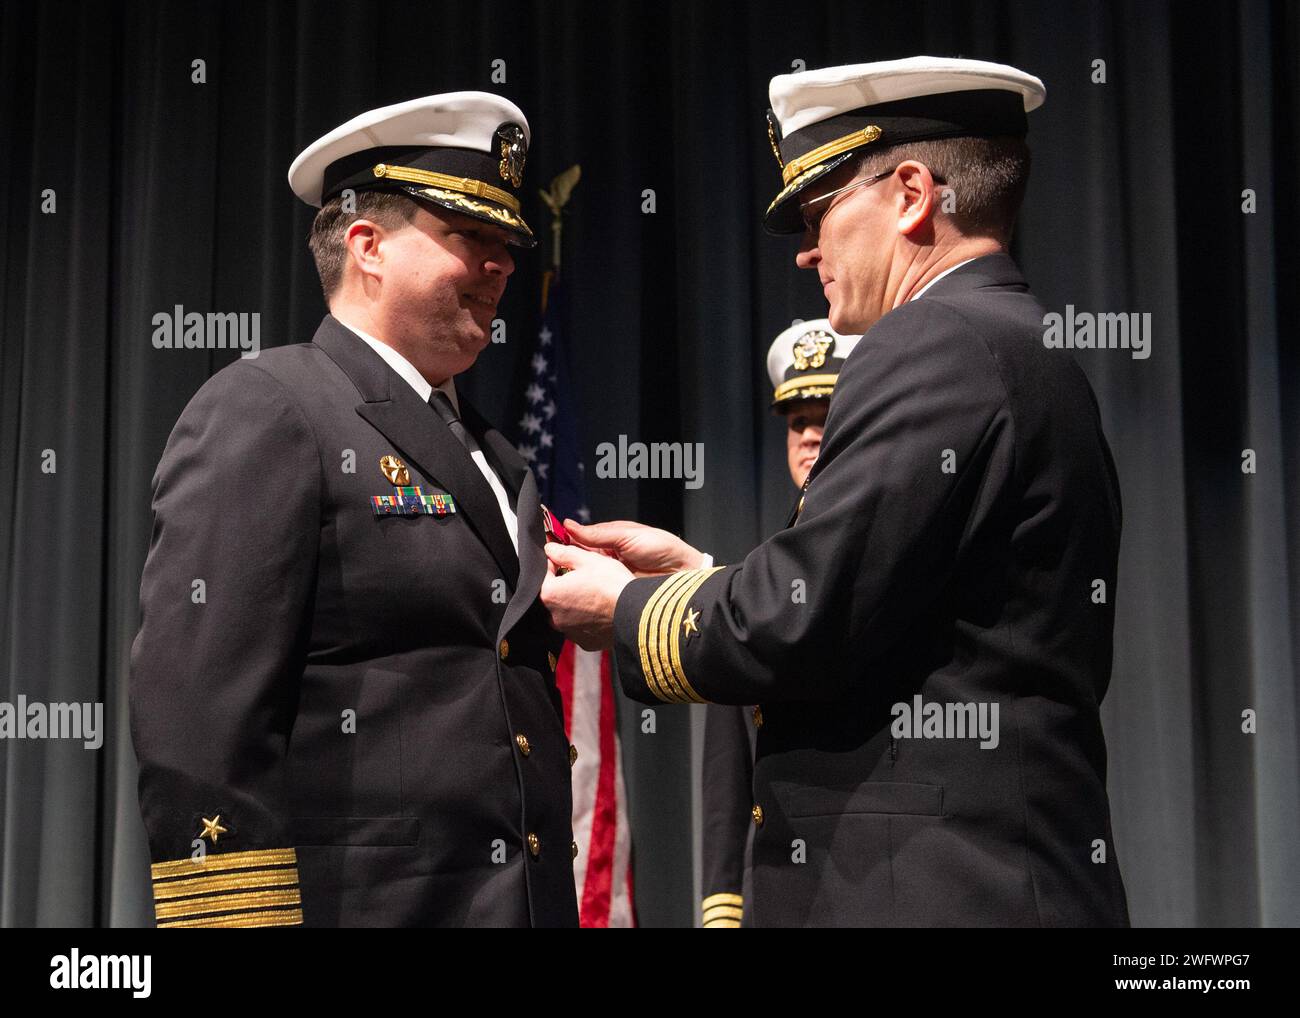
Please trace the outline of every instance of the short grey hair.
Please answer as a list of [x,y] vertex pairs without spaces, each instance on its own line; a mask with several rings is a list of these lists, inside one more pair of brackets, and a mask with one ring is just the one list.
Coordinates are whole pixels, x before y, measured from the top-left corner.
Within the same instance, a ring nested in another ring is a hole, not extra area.
[[884,150],[863,154],[858,165],[858,174],[868,176],[885,172],[907,160],[914,160],[925,165],[939,181],[940,192],[951,188],[956,209],[949,215],[962,235],[991,237],[1005,244],[1009,242],[1027,186],[1031,162],[1030,151],[1024,138],[1009,136],[983,137],[962,136],[902,143]]

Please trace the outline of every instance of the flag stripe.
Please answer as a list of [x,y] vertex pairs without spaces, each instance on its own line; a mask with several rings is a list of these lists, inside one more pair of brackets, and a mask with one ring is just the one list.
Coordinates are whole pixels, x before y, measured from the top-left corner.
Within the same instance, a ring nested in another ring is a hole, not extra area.
[[[635,926],[631,868],[633,852],[617,727],[617,705],[610,657],[564,644],[556,665],[555,681],[562,699],[564,730],[578,754],[571,771],[573,798],[572,828],[577,854],[573,866],[581,926]],[[543,319],[529,360],[530,378],[522,394],[522,413],[515,436],[516,447],[536,477],[540,502],[559,517],[589,521],[574,391],[568,381],[568,359],[563,328],[563,286],[548,286],[550,274],[544,278]]]
[[594,926],[607,927],[609,922],[614,875],[612,871],[617,823],[617,802],[615,796],[615,771],[618,755],[616,740],[613,694],[608,656],[602,653],[583,654],[591,659],[589,667],[593,673],[599,716],[598,731],[600,754],[590,845],[590,858],[582,891],[582,911]]
[[573,668],[573,653],[576,647],[567,641],[563,645],[557,662],[556,675],[556,681],[562,698],[564,713],[564,727],[566,735],[571,743],[573,742],[572,731]]
[[[615,741],[615,794],[618,805],[614,846],[614,890],[609,925],[616,928],[634,928],[636,924],[631,861],[632,847],[631,830],[628,821],[627,799],[616,716],[611,722]],[[613,689],[612,677],[607,683]],[[609,668],[609,657],[605,667]]]

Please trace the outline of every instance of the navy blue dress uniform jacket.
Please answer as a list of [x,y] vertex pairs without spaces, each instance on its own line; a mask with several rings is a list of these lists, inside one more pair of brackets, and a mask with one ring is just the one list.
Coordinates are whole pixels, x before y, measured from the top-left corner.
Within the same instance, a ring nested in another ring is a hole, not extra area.
[[[154,530],[141,585],[142,624],[132,652],[131,719],[159,925],[577,926],[572,860],[570,765],[553,665],[561,643],[536,597],[546,570],[535,480],[511,445],[462,401],[461,415],[514,499],[519,525],[517,556],[491,489],[448,425],[358,336],[326,316],[312,343],[269,350],[219,371],[196,394],[175,426],[154,478]],[[457,511],[444,515],[376,517],[370,496],[395,494],[379,463],[387,455],[400,459],[423,494],[451,494]]]
[[[764,716],[756,748],[752,919],[753,925],[1126,925],[1127,905],[1111,833],[1100,705],[1110,677],[1120,509],[1117,478],[1092,391],[1076,362],[1042,343],[1044,313],[1009,256],[995,253],[955,269],[920,297],[886,314],[866,334],[838,376],[820,452],[793,524],[733,566],[634,580],[619,597],[615,622],[618,669],[625,692],[641,701],[758,703]],[[986,749],[963,721],[998,707],[997,745]],[[943,711],[949,725],[914,726],[894,705]]]

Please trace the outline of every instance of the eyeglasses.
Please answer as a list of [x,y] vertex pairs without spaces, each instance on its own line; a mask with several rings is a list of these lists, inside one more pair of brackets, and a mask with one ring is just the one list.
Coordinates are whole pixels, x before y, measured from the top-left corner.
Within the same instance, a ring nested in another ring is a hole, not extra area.
[[[830,210],[829,204],[819,215],[810,217],[807,211],[813,207],[848,191],[870,185],[892,175],[899,167],[895,167],[875,175],[854,181],[843,187],[819,196],[803,204],[800,211],[806,229],[814,239],[818,236],[821,224]],[[946,181],[943,176],[931,173],[934,183],[946,186]]]
[[892,175],[898,167],[895,167],[881,173],[852,182],[848,185],[819,196],[801,205],[800,211],[806,230],[815,237],[819,232],[821,223],[830,210],[831,206],[826,206],[818,215],[809,216],[809,210],[817,205],[849,191],[873,184]]

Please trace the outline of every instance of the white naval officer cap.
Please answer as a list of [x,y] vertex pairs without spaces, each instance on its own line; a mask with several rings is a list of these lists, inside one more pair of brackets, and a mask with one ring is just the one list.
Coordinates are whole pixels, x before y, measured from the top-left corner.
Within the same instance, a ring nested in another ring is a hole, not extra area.
[[520,213],[520,186],[531,136],[525,116],[515,104],[497,95],[476,91],[463,91],[422,97],[362,113],[308,145],[292,163],[287,177],[294,193],[306,203],[317,207],[346,190],[382,190],[410,194],[458,213],[498,225],[510,232],[513,242],[531,248],[537,241]]
[[768,374],[774,389],[773,408],[780,413],[799,400],[829,398],[833,390],[839,371],[861,337],[857,335],[841,335],[832,328],[828,319],[823,318],[798,323],[782,331],[770,346],[767,359]]
[[769,87],[768,135],[781,172],[783,187],[771,203],[763,220],[768,233],[797,233],[803,230],[797,196],[807,187],[865,149],[878,150],[907,142],[958,136],[1025,136],[1028,127],[1026,114],[1044,103],[1046,89],[1039,79],[1011,66],[978,60],[921,56],[902,59],[824,68],[773,77]]

